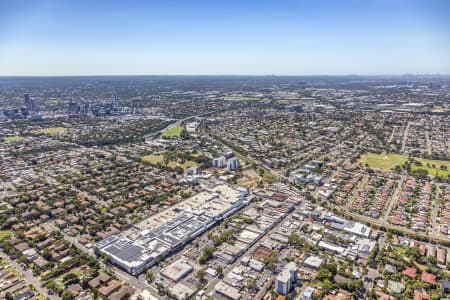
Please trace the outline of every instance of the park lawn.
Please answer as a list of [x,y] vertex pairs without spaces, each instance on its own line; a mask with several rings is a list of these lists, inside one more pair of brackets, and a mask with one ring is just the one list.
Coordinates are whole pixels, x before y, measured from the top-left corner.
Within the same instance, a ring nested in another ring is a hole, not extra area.
[[182,132],[185,128],[184,125],[180,125],[175,127],[174,127],[168,130],[163,133],[163,137],[170,138],[176,137],[180,137]]
[[[422,162],[423,166],[417,166],[413,164],[412,167],[411,165],[412,170],[424,169],[427,170],[429,175],[434,177],[435,176],[439,176],[445,178],[447,178],[450,174],[450,162],[433,160],[429,160],[423,159],[423,161],[419,159]],[[427,167],[425,163],[429,162],[431,166],[433,163],[437,166],[435,168],[431,167]],[[441,170],[439,167],[442,165],[447,165],[447,170]]]
[[238,179],[237,183],[233,186],[238,187],[246,187],[244,188],[256,187],[261,179],[259,175],[254,169],[250,168],[246,169],[243,169],[242,174],[243,172],[243,177]]
[[233,186],[238,187],[246,187],[244,188],[256,187],[259,181],[259,177],[257,176],[249,178],[246,177],[239,179],[235,185]]
[[61,127],[49,127],[51,128],[47,128],[41,129],[36,131],[36,133],[49,134],[56,134],[61,133],[67,130],[67,128]]
[[163,155],[156,155],[152,154],[150,155],[146,155],[141,158],[144,162],[145,162],[153,164],[162,163],[164,159],[163,160]]
[[[371,168],[375,169],[379,169],[389,171],[393,169],[397,165],[401,165],[408,160],[408,156],[397,154],[383,154],[369,153],[362,156],[359,162],[363,164],[368,164]],[[422,163],[422,166],[418,166],[414,164],[411,165],[412,170],[424,169],[427,170],[430,176],[434,176],[438,175],[445,178],[450,174],[450,161],[433,160],[413,157],[414,159]],[[442,165],[446,165],[448,169],[446,170],[441,170],[440,167]],[[429,163],[430,167],[426,167]],[[433,163],[436,167],[432,167]]]
[[20,141],[26,138],[22,137],[23,136],[12,136],[10,137],[4,137],[5,142],[11,143],[14,142]]
[[185,170],[191,167],[197,166],[197,163],[193,161],[186,161],[182,164],[180,164],[178,160],[177,162],[172,161],[170,162],[169,162],[168,166],[172,168],[179,166],[183,168]]
[[186,169],[191,167],[198,166],[198,164],[194,161],[186,161],[181,165],[186,171]]
[[396,154],[383,154],[370,153],[363,155],[359,161],[363,164],[368,164],[371,168],[375,169],[379,169],[389,171],[393,169],[397,165],[401,165],[407,161],[407,156]]
[[434,110],[441,111],[442,112],[446,112],[447,110],[445,107],[441,106],[434,106]]
[[63,99],[59,98],[51,98],[47,101],[51,104],[58,104],[63,103]]
[[[150,155],[146,155],[141,158],[142,160],[143,161],[151,164],[155,164],[159,163],[163,164],[164,163],[164,159],[163,155],[157,154],[158,155],[152,154]],[[182,164],[178,161],[170,161],[168,164],[169,167],[174,168],[178,166],[182,167],[185,170],[191,167],[196,166],[197,166],[197,163],[193,161],[186,161]]]
[[203,155],[199,153],[190,153],[191,156],[197,158],[197,157],[201,157]]

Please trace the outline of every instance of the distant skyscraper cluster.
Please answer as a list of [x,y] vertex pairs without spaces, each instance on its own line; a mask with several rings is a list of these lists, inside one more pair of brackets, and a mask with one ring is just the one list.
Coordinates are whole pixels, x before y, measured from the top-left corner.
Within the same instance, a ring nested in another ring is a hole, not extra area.
[[95,116],[99,116],[108,115],[127,112],[128,113],[138,114],[143,112],[143,105],[141,99],[131,99],[130,103],[126,106],[122,106],[119,99],[115,94],[113,101],[108,103],[98,104],[94,104],[86,102],[80,104],[71,100],[69,101],[67,109],[67,113],[71,115],[86,115],[91,114]]
[[78,114],[80,111],[80,105],[77,103],[72,101],[72,98],[69,102],[68,107],[68,113],[71,114]]
[[36,102],[33,98],[32,99],[28,93],[24,93],[24,105],[19,107],[14,107],[8,108],[3,110],[3,115],[10,119],[14,120],[15,119],[23,119],[29,117],[33,119],[38,119],[42,118],[37,112],[38,108],[37,107]]
[[24,94],[25,107],[28,112],[32,112],[36,111],[36,104],[34,99],[30,98],[29,94],[27,93]]
[[294,104],[296,105],[292,105],[288,106],[288,112],[300,113],[303,112],[303,106],[299,104]]

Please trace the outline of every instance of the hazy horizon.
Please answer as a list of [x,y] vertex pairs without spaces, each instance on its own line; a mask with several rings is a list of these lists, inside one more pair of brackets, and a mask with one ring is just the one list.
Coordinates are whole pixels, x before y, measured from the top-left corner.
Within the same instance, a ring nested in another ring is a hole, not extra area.
[[438,73],[434,74],[430,73],[410,73],[388,74],[176,74],[178,73],[170,74],[99,74],[79,74],[71,75],[72,74],[63,75],[0,75],[0,78],[46,78],[83,77],[303,77],[307,78],[322,77],[350,77],[373,78],[390,78],[413,77],[424,77],[428,78],[439,77],[450,77],[450,72],[448,73]]
[[418,75],[450,75],[450,2],[441,0],[355,1],[338,2],[334,1],[226,1],[126,1],[41,1],[19,0],[0,3],[0,76],[201,76],[222,76],[226,75],[249,76],[344,76],[353,75],[370,76],[377,75],[386,76],[411,74]]

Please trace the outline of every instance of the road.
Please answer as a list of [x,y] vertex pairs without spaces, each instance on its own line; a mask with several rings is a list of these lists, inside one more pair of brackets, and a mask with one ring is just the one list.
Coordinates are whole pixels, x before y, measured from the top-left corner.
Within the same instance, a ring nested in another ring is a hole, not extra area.
[[[382,276],[378,271],[377,269],[373,269],[369,267],[368,270],[367,276],[364,276],[363,279],[363,284],[366,290],[365,296],[367,296],[368,292],[372,290],[375,282],[374,283],[374,279],[378,277],[382,277]],[[368,278],[370,278],[370,281],[367,281]]]
[[402,145],[401,152],[404,152],[405,151],[407,139],[409,131],[409,127],[411,126],[411,122],[408,122],[406,126],[403,134]]
[[426,143],[427,153],[431,155],[432,151],[431,147],[431,143],[430,139],[429,132],[428,130],[425,131]]
[[386,222],[388,219],[391,213],[392,209],[397,202],[399,197],[399,194],[403,187],[404,182],[406,178],[406,175],[402,173],[401,178],[393,194],[392,195],[387,208],[381,219]]
[[437,230],[437,219],[440,206],[440,195],[441,189],[440,191],[439,185],[436,185],[436,191],[434,199],[433,198],[434,203],[433,204],[433,208],[431,216],[431,234],[440,234]]
[[395,136],[396,131],[397,127],[395,126],[394,125],[390,136],[387,142],[387,143],[389,146],[392,142]]
[[0,256],[4,259],[9,262],[11,266],[15,268],[24,278],[25,283],[27,284],[31,284],[41,293],[51,300],[55,300],[62,299],[57,295],[51,295],[49,294],[49,290],[45,287],[41,287],[41,282],[38,278],[33,275],[31,269],[29,269],[25,270],[18,262],[9,258],[9,256],[0,249]]
[[379,237],[378,242],[379,251],[385,248],[386,244],[386,240],[387,238],[386,234],[382,233]]
[[63,235],[64,239],[77,248],[82,251],[90,255],[91,256],[95,257],[94,251],[91,249],[86,248],[85,246],[78,242],[77,238],[76,237],[72,237],[68,235],[64,232],[59,230],[53,223],[53,221],[51,221],[41,224],[41,225],[45,230],[49,232],[53,232],[54,231],[59,232]]

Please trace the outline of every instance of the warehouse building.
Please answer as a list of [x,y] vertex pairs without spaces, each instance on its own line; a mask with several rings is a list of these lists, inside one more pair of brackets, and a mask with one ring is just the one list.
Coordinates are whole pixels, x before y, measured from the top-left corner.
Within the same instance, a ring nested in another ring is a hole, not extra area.
[[178,260],[166,267],[161,271],[161,275],[173,281],[173,282],[177,282],[179,281],[191,272],[193,271],[193,267],[191,266],[186,262],[182,260]]

